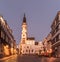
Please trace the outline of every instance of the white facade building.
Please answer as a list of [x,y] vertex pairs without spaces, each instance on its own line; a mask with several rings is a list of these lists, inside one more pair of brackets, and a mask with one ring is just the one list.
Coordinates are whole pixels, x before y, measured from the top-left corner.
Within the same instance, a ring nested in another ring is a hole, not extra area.
[[27,26],[25,14],[24,14],[22,26],[22,32],[21,36],[20,47],[19,48],[20,54],[39,54],[42,49],[43,51],[43,47],[42,42],[38,42],[38,45],[34,44],[37,42],[35,42],[35,38],[33,37],[28,37],[27,32]]
[[34,46],[35,41],[34,38],[30,37],[32,38],[28,38],[25,43],[26,44],[21,44],[21,50],[22,48],[21,53],[22,54],[34,54],[35,52],[35,44]]

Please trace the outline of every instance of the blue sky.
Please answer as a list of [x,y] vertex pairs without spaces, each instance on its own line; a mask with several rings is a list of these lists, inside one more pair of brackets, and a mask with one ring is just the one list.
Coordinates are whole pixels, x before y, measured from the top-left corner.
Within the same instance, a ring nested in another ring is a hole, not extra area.
[[21,26],[24,13],[26,14],[27,23],[28,27],[28,36],[30,37],[32,37],[30,36],[35,37],[36,41],[40,41],[45,37],[47,36],[51,29],[50,28],[51,25],[57,13],[60,9],[60,0],[0,0],[0,16],[1,14],[4,18],[5,20],[6,18],[7,22],[12,30],[13,30],[13,34],[15,39],[18,45],[19,41],[20,43],[21,33]]

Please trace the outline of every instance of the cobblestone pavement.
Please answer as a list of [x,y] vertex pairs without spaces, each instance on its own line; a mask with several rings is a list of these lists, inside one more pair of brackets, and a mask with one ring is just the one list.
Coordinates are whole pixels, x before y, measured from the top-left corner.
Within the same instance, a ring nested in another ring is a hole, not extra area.
[[50,57],[51,58],[45,57],[41,57],[34,55],[15,55],[17,56],[13,56],[9,58],[2,60],[0,60],[0,62],[60,62],[60,58],[56,58]]

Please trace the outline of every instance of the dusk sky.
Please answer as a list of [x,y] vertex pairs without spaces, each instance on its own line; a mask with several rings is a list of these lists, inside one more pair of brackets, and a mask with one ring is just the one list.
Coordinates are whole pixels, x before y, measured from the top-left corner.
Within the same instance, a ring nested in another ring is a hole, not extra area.
[[13,34],[15,39],[18,45],[19,41],[20,43],[21,33],[21,27],[24,14],[25,13],[27,21],[28,31],[28,36],[31,37],[35,37],[36,42],[37,41],[39,41],[43,40],[44,36],[45,38],[51,30],[50,27],[58,11],[60,11],[60,0],[0,0],[0,16],[1,14],[6,21],[7,19],[7,22],[10,27],[13,31]]

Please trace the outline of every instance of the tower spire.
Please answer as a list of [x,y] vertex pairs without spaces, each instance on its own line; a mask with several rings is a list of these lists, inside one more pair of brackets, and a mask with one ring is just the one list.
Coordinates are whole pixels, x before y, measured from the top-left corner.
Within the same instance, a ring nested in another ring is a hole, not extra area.
[[25,14],[24,12],[24,16],[25,18]]
[[26,17],[24,12],[23,23],[26,23]]
[[27,25],[26,20],[25,13],[24,13],[22,26],[22,30],[21,39],[21,43],[25,44],[25,42],[27,38]]

